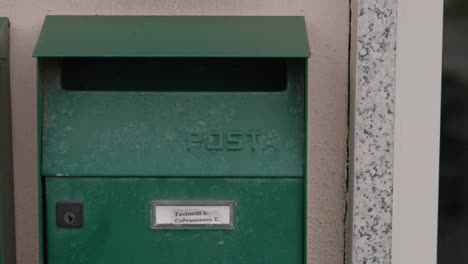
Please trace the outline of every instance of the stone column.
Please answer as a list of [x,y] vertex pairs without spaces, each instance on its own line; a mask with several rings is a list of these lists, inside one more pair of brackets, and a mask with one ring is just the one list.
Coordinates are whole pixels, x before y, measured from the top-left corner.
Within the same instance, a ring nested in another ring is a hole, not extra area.
[[391,264],[393,170],[394,124],[395,80],[396,34],[396,16],[397,0],[352,0],[351,26],[350,89],[349,173],[348,203],[347,222],[347,263],[360,264]]

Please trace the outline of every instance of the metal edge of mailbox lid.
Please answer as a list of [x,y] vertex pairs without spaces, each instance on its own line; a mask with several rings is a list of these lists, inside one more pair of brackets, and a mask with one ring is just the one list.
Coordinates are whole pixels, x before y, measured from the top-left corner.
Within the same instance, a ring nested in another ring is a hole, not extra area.
[[231,57],[244,58],[250,57],[261,58],[307,58],[311,55],[306,30],[305,20],[303,16],[46,16],[42,29],[33,54],[34,57],[89,57],[150,57],[191,58],[195,57],[214,58],[227,58]]
[[[307,39],[305,35],[305,42],[301,40],[302,46],[298,46],[294,53],[283,49],[276,49],[271,45],[267,50],[271,53],[244,53],[240,52],[228,53],[219,52],[211,54],[202,49],[194,50],[190,54],[162,53],[155,52],[150,54],[140,53],[125,53],[121,50],[112,49],[107,53],[99,55],[100,51],[92,49],[92,46],[79,47],[75,50],[69,45],[61,45],[61,41],[72,41],[72,38],[61,38],[58,42],[52,43],[47,42],[58,36],[53,32],[44,32],[44,26],[33,56],[40,58],[80,57],[182,57],[251,57],[298,58],[304,59],[305,66],[304,87],[305,91],[304,98],[304,107],[307,109],[307,59],[310,55]],[[40,263],[45,263],[46,259],[45,252],[43,252],[45,240],[44,240],[42,227],[44,205],[41,200],[39,203],[40,213],[40,235],[41,239],[40,244]],[[307,176],[307,163],[302,166],[305,174],[303,183],[304,193],[304,217],[307,217]],[[42,94],[38,90],[38,128],[42,127]],[[307,112],[305,111],[304,152],[304,160],[307,160]],[[42,176],[40,173],[39,178],[39,198],[44,199]],[[307,237],[304,233],[304,263],[307,258],[307,252],[306,247],[307,241]],[[38,133],[38,153],[41,153],[41,131],[39,128]],[[61,15],[56,17],[49,17],[45,20],[60,20],[66,18]],[[39,172],[41,172],[41,155],[39,155]],[[304,231],[307,230],[306,220],[304,220]],[[278,47],[292,47],[287,45],[285,46],[274,44]],[[63,47],[66,49],[56,49],[53,47]],[[40,74],[40,66],[38,62],[38,74]],[[301,27],[298,31],[305,30],[305,27]],[[38,87],[41,87],[40,82],[38,77]],[[137,47],[142,51],[144,47]],[[167,17],[164,19],[171,19]]]
[[0,17],[0,143],[0,220],[0,264],[12,264],[16,262],[15,241],[14,206],[13,174],[12,153],[12,141],[11,112],[10,91],[9,48],[10,43],[9,32],[9,19]]

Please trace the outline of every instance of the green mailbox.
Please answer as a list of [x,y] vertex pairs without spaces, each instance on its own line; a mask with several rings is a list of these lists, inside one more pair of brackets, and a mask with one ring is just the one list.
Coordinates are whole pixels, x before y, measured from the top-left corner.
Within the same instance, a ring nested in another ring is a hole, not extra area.
[[39,160],[41,264],[116,263],[152,264],[157,263],[266,264],[305,263],[306,223],[306,76],[309,51],[304,18],[300,17],[130,16],[48,16],[45,20],[34,54],[38,58]]
[[9,51],[9,22],[7,18],[0,17],[0,264],[11,264],[15,263],[15,234],[14,211],[13,176],[12,151],[11,118],[10,90]]

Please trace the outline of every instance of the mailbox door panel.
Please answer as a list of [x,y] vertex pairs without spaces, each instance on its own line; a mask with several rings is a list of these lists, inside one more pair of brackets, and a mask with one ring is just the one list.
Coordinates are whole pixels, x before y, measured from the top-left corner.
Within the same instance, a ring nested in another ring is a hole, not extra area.
[[[169,263],[174,264],[181,263],[236,264],[241,263],[264,264],[287,263],[303,263],[304,220],[304,180],[300,178],[241,178],[234,179],[208,178],[196,179],[174,178],[70,178],[49,177],[45,179],[45,193],[47,256],[48,264],[103,263],[136,263],[140,264]],[[235,229],[152,229],[152,201],[235,201]],[[57,227],[56,203],[67,202],[82,202],[83,223],[81,227]]]

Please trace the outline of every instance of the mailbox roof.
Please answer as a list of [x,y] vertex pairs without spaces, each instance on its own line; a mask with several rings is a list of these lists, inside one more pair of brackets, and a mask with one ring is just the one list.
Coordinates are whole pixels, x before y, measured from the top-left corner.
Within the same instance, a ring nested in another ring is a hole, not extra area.
[[34,52],[34,57],[279,57],[302,58],[309,57],[309,48],[304,17],[296,16],[47,16]]
[[8,32],[9,22],[8,18],[2,17],[0,17],[0,59],[4,59],[9,57],[9,45],[5,42],[9,41],[7,37]]

